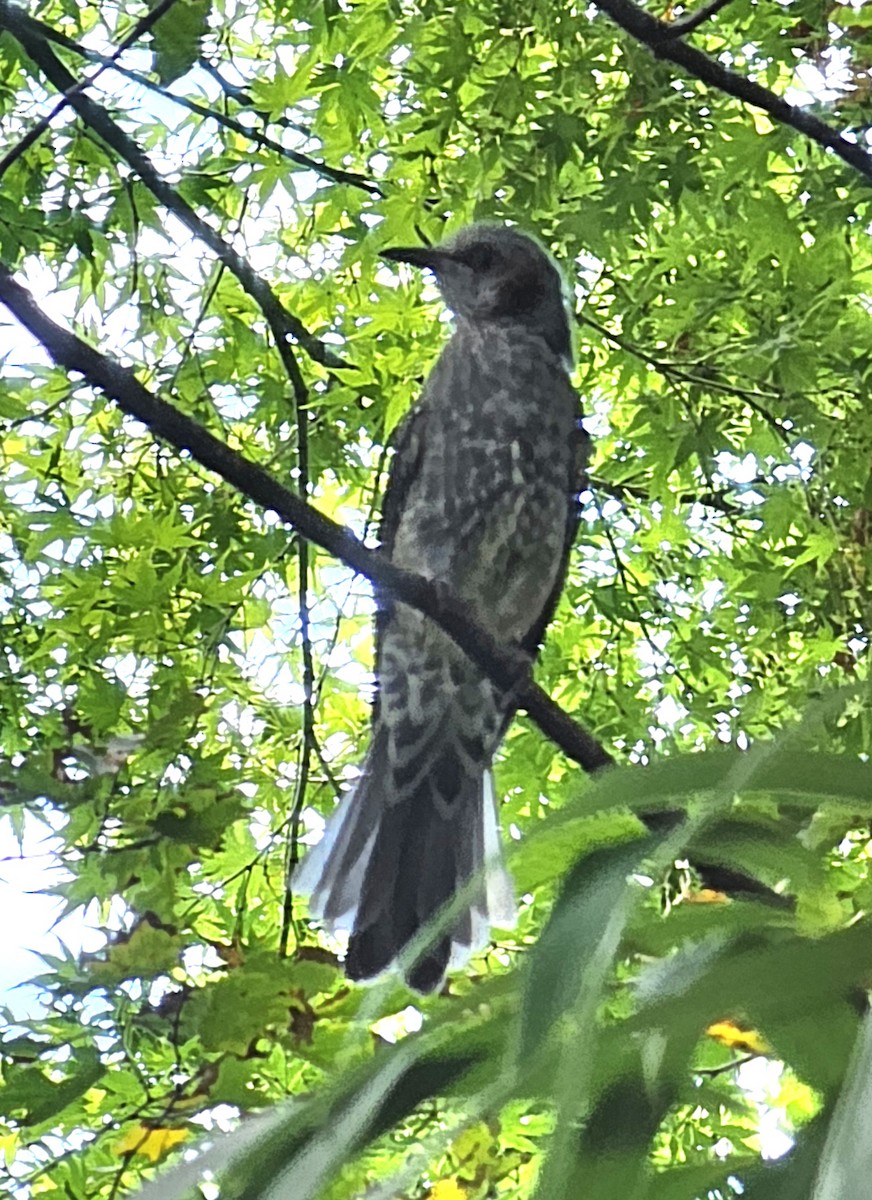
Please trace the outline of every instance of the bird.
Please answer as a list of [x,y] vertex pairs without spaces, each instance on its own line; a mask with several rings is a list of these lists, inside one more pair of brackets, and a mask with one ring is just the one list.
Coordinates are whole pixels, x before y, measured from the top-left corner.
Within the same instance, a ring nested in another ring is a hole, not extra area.
[[[536,239],[514,226],[477,221],[438,245],[385,249],[383,259],[431,271],[455,326],[413,407],[399,428],[382,507],[380,548],[390,561],[449,590],[500,643],[534,659],[559,599],[578,525],[589,443],[578,397],[570,381],[573,344],[561,270]],[[500,691],[439,627],[411,606],[377,594],[374,701],[370,747],[358,780],[327,821],[323,838],[304,858],[291,882],[297,894],[308,895],[310,916],[333,930],[349,930],[344,972],[352,980],[370,980],[399,964],[410,987],[425,994],[441,986],[447,974],[487,944],[490,926],[511,927],[515,915],[512,883],[502,859],[491,763],[514,714],[512,695]],[[464,895],[440,930],[438,916],[461,890]]]

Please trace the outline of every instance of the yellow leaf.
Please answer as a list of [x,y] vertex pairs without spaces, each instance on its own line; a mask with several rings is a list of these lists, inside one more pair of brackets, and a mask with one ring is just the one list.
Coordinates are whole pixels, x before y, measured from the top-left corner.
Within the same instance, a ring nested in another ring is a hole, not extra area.
[[2,1132],[0,1135],[0,1158],[7,1166],[11,1165],[15,1157],[19,1141],[19,1134],[16,1132]]
[[463,1179],[475,1176],[480,1166],[494,1160],[499,1154],[499,1148],[496,1138],[500,1126],[493,1127],[484,1122],[477,1122],[461,1132],[451,1145],[451,1155],[453,1162],[457,1164],[459,1174]]
[[152,1162],[156,1162],[176,1145],[186,1140],[190,1133],[187,1129],[152,1127],[141,1124],[131,1127],[113,1146],[113,1152],[118,1156],[129,1154],[136,1154],[146,1157]]
[[772,133],[776,127],[764,113],[753,110],[751,114],[757,134],[766,135]]
[[84,1095],[85,1108],[90,1112],[94,1112],[100,1108],[107,1095],[107,1090],[97,1087],[91,1087]]
[[480,1123],[462,1131],[452,1144],[452,1154],[458,1161],[465,1162],[478,1154],[482,1143],[491,1139],[487,1127]]
[[45,1176],[34,1179],[31,1190],[32,1196],[42,1196],[51,1193],[55,1194],[59,1193],[59,1189],[58,1184]]
[[431,1190],[429,1200],[467,1200],[468,1195],[467,1190],[452,1179],[438,1180]]
[[730,898],[726,893],[706,888],[691,892],[682,898],[684,903],[697,904],[722,904],[730,902]]
[[761,1035],[752,1029],[743,1029],[733,1022],[728,1020],[712,1023],[705,1032],[711,1037],[730,1048],[744,1051],[759,1055],[767,1055],[772,1053],[771,1048]]

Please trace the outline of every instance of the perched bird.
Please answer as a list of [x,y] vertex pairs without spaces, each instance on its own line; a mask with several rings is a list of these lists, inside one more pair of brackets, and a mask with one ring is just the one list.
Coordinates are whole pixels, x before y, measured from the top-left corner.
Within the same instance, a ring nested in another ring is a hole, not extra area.
[[[535,656],[560,594],[576,529],[587,442],[577,397],[570,384],[571,337],[560,272],[537,242],[514,228],[474,223],[437,248],[388,249],[383,257],[431,270],[457,324],[398,436],[383,508],[380,540],[392,562],[447,586],[500,642]],[[439,985],[448,969],[485,944],[490,923],[511,925],[514,911],[511,882],[502,864],[490,764],[514,712],[512,697],[501,693],[434,623],[407,605],[382,596],[376,622],[376,692],[370,749],[359,781],[333,813],[321,842],[310,852],[293,881],[296,891],[310,896],[310,913],[332,927],[350,929],[345,971],[351,979],[367,979],[387,969],[461,887],[470,891],[469,906],[422,950],[418,943],[403,958],[409,985],[424,993]]]

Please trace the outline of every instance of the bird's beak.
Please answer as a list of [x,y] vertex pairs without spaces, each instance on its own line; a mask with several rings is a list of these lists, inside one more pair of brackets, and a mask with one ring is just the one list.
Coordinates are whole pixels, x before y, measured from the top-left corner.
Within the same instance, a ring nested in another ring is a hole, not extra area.
[[391,261],[409,264],[421,268],[428,268],[438,274],[441,268],[452,259],[448,252],[431,247],[411,247],[409,248],[389,248],[380,252],[380,257]]

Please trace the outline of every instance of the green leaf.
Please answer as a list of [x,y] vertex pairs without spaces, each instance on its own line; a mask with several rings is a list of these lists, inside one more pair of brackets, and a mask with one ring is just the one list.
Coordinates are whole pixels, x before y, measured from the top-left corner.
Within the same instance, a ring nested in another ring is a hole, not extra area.
[[203,39],[208,32],[211,7],[210,0],[177,0],[168,13],[157,22],[152,31],[154,51],[154,69],[163,85],[171,84],[185,74],[193,66],[201,52]]
[[91,1087],[99,1081],[104,1072],[98,1052],[88,1047],[77,1047],[71,1067],[47,1071],[33,1066],[10,1070],[2,1091],[4,1112],[25,1126],[41,1125],[55,1118],[76,1101]]

